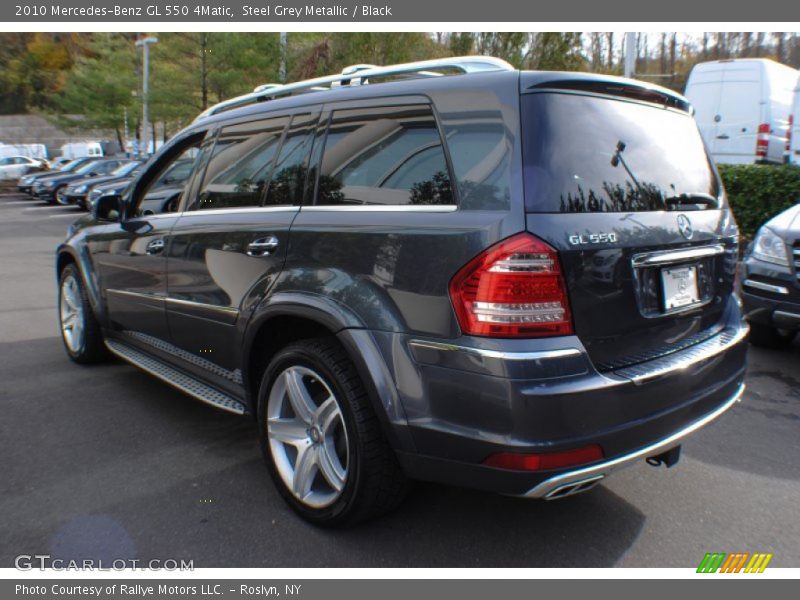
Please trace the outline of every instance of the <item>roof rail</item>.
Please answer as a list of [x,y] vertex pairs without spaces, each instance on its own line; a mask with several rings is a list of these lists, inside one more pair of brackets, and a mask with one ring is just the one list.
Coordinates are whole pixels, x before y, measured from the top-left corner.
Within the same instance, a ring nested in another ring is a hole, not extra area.
[[395,76],[412,75],[419,77],[437,77],[442,75],[441,70],[457,70],[464,74],[492,71],[507,71],[514,70],[513,66],[501,59],[484,56],[468,56],[444,58],[385,66],[378,66],[366,64],[349,65],[338,74],[320,77],[287,84],[266,84],[256,87],[253,92],[223,101],[207,109],[196,118],[195,122],[234,108],[283,96],[316,91],[321,91],[344,86],[357,86],[369,83],[369,79],[377,79]]

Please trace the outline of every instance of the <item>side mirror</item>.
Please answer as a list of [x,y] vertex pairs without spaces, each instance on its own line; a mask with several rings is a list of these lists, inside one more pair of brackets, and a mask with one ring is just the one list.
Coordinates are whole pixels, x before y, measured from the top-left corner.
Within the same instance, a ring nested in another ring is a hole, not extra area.
[[120,218],[122,200],[120,195],[108,195],[99,197],[94,206],[93,215],[96,221],[118,222]]

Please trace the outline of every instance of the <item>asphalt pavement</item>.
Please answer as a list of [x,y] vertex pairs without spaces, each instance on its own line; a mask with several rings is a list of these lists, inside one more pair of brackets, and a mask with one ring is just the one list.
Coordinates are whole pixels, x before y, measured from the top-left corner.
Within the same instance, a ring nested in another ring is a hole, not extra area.
[[0,567],[11,567],[17,554],[45,554],[65,558],[193,559],[195,567],[607,567],[696,567],[706,552],[773,552],[772,567],[800,565],[800,342],[784,352],[751,348],[746,393],[741,403],[685,443],[680,464],[670,470],[639,464],[623,471],[589,493],[554,502],[530,501],[430,484],[417,484],[399,511],[349,531],[320,530],[303,522],[283,503],[269,479],[258,449],[253,421],[223,413],[191,399],[121,361],[86,368],[72,363],[64,352],[57,328],[54,252],[70,221],[81,215],[75,208],[46,206],[18,194],[0,196],[0,461]]

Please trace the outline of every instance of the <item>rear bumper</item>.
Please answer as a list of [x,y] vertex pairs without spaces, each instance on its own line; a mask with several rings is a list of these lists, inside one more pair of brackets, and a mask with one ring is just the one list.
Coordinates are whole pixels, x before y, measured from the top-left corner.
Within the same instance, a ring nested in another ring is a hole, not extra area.
[[658,455],[679,445],[681,441],[717,418],[733,406],[736,402],[740,401],[746,387],[742,382],[733,395],[722,404],[710,413],[664,439],[660,440],[642,448],[620,456],[613,459],[582,468],[570,471],[551,477],[541,482],[523,495],[528,498],[541,498],[550,499],[569,495],[570,490],[587,487],[598,482],[613,472],[628,466],[639,460]]
[[[410,477],[529,497],[546,497],[558,488],[579,479],[603,476],[637,459],[662,453],[724,412],[741,396],[745,372],[748,328],[732,301],[726,327],[720,334],[684,350],[625,369],[601,374],[594,368],[578,338],[570,336],[537,340],[492,340],[466,337],[456,341],[428,340],[381,332],[372,332],[398,390],[400,404],[406,421],[403,427],[412,444],[398,449],[399,460]],[[483,466],[485,458],[497,452],[540,453],[570,450],[589,444],[601,445],[605,458],[600,464],[551,471],[521,472]]]

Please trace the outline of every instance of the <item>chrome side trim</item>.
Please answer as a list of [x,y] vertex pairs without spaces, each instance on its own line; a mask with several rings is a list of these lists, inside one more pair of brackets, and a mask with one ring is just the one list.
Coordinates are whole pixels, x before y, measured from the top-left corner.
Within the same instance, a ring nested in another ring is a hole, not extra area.
[[462,352],[471,355],[502,360],[523,361],[549,360],[570,357],[577,357],[582,355],[581,351],[575,348],[527,352],[507,352],[469,347],[451,344],[414,339],[409,341],[410,348],[421,348],[452,352]]
[[108,338],[104,344],[113,354],[192,397],[222,410],[236,414],[244,414],[245,408],[241,402],[154,358],[124,344]]
[[608,461],[567,472],[548,479],[538,484],[522,496],[528,498],[551,498],[559,490],[570,484],[606,476],[612,472],[630,465],[637,460],[660,454],[676,446],[686,437],[692,434],[720,416],[740,400],[745,390],[745,384],[741,383],[734,394],[715,410],[686,427],[659,441],[627,454]]
[[240,309],[233,307],[216,305],[187,300],[166,296],[164,298],[167,303],[175,305],[188,307],[233,315],[238,315]]
[[164,301],[167,297],[164,295],[149,293],[135,292],[127,290],[108,288],[105,292],[115,295],[155,301]]
[[426,213],[433,212],[440,212],[444,213],[457,211],[457,205],[330,205],[328,206],[301,206],[301,212],[422,212]]
[[258,206],[231,208],[200,210],[188,210],[178,213],[171,214],[178,214],[181,218],[192,216],[215,215],[224,215],[262,213],[287,212],[299,212],[300,206],[293,205],[282,205],[280,206]]
[[725,250],[724,245],[719,244],[711,246],[705,246],[688,248],[677,250],[669,250],[639,254],[632,256],[632,262],[635,267],[658,265],[667,264],[709,257],[716,256],[724,254]]
[[744,323],[736,329],[731,328],[723,330],[718,334],[704,341],[679,351],[645,362],[611,371],[615,375],[631,380],[636,385],[685,369],[714,357],[726,351],[745,340],[749,332],[749,326]]
[[745,279],[741,285],[777,294],[789,295],[789,291],[786,287],[782,286],[774,285],[755,280]]

